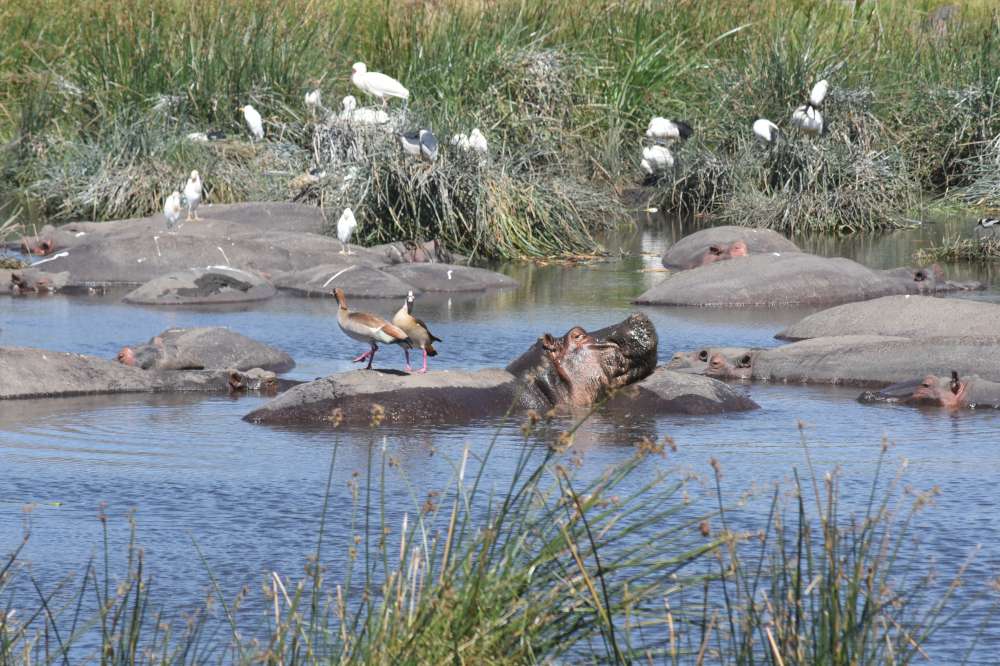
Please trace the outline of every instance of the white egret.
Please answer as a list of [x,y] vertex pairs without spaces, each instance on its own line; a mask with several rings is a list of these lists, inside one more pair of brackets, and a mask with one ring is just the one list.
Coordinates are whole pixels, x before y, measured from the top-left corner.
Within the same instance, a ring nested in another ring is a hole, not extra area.
[[254,107],[248,104],[241,108],[246,122],[252,134],[258,141],[263,139],[264,135],[264,129],[261,116]]
[[355,254],[347,248],[347,245],[357,224],[353,211],[349,208],[345,208],[337,224],[337,235],[342,244],[341,254]]
[[167,228],[171,230],[180,218],[182,210],[181,201],[181,196],[179,191],[175,190],[165,199],[163,211],[165,217],[167,221]]
[[809,134],[818,135],[823,132],[823,119],[820,110],[810,105],[802,105],[793,112],[791,119],[792,125]]
[[430,130],[420,129],[421,130],[398,135],[399,140],[403,150],[406,154],[423,159],[428,162],[434,162],[438,155],[438,143],[436,138]]
[[400,82],[393,78],[379,72],[368,72],[365,62],[356,62],[352,68],[352,83],[366,94],[379,98],[385,107],[388,97],[396,97],[407,101],[410,93]]
[[776,124],[765,118],[760,118],[754,122],[752,127],[755,137],[764,144],[770,144],[775,143],[780,135],[780,131]]
[[661,117],[653,117],[650,122],[646,132],[647,137],[655,140],[658,139],[669,141],[686,140],[693,134],[693,129],[689,124],[683,121],[676,121]]
[[821,107],[829,89],[829,84],[827,80],[823,79],[814,85],[810,93],[810,105],[817,108]]
[[449,143],[461,150],[466,151],[470,149],[469,137],[464,133],[460,133],[452,136]]
[[474,128],[470,133],[468,139],[468,145],[470,149],[476,152],[484,154],[488,152],[488,141],[478,128]]
[[318,88],[306,93],[304,98],[306,107],[310,110],[311,113],[315,118],[321,106],[321,92]]
[[654,175],[673,167],[675,163],[674,157],[668,148],[658,145],[644,147],[642,152],[643,156],[641,163],[641,167],[647,174]]
[[193,170],[184,188],[184,196],[186,200],[188,212],[187,221],[195,220],[199,219],[197,215],[197,209],[201,202],[202,198],[202,183],[198,170]]
[[207,133],[201,132],[193,132],[186,135],[187,139],[193,142],[207,143],[209,140]]
[[355,122],[363,124],[383,124],[389,122],[389,116],[387,112],[381,109],[371,108],[357,108],[357,100],[353,95],[343,97],[342,104],[343,109],[340,117],[351,122]]

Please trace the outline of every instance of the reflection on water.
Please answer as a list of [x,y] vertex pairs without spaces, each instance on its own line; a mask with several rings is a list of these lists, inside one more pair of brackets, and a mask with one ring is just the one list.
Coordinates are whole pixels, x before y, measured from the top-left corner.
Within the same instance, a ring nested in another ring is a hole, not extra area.
[[[161,599],[181,607],[201,601],[209,581],[192,553],[191,538],[196,539],[226,591],[247,583],[255,591],[264,573],[273,570],[296,576],[313,546],[328,464],[336,444],[328,580],[336,580],[346,571],[343,556],[351,542],[349,481],[383,445],[400,463],[387,476],[390,522],[414,511],[428,490],[445,486],[452,479],[462,448],[470,446],[474,463],[495,436],[497,443],[489,463],[490,481],[501,485],[525,447],[518,423],[495,419],[447,429],[426,423],[404,428],[338,430],[252,426],[239,418],[264,402],[255,396],[128,395],[0,403],[0,550],[8,551],[20,540],[26,503],[38,503],[29,517],[33,534],[25,553],[37,577],[49,582],[81,567],[100,544],[99,504],[106,501],[115,553],[124,554],[127,511],[137,509],[139,535]],[[762,409],[729,416],[648,416],[624,424],[597,416],[580,430],[574,449],[584,462],[580,474],[591,475],[631,454],[631,445],[643,436],[674,438],[679,450],[652,461],[633,483],[644,483],[661,469],[704,477],[711,457],[720,460],[727,494],[734,502],[744,491],[786,481],[805,461],[797,424],[803,421],[812,461],[819,471],[842,468],[853,507],[863,504],[884,435],[892,439],[891,459],[909,461],[908,480],[922,489],[938,484],[942,491],[935,508],[920,517],[926,527],[923,554],[952,571],[977,543],[984,547],[966,585],[974,590],[995,576],[1000,557],[1000,519],[993,507],[1000,462],[997,450],[1000,412],[949,413],[856,403],[854,389],[763,384],[745,387]],[[636,310],[628,301],[665,276],[656,269],[660,252],[686,231],[673,222],[622,230],[611,242],[626,255],[619,260],[568,266],[511,265],[501,268],[522,282],[521,289],[484,295],[422,296],[416,307],[444,341],[431,369],[501,366],[527,348],[544,331],[561,334],[575,324],[597,329]],[[84,352],[111,358],[122,345],[143,341],[170,326],[224,325],[287,350],[299,363],[290,376],[307,379],[349,369],[359,346],[339,333],[332,300],[282,298],[251,308],[173,310],[125,306],[115,295],[4,300],[0,343]],[[789,310],[646,308],[659,333],[661,362],[677,351],[708,345],[775,346],[774,333],[815,309]],[[947,221],[874,239],[806,239],[805,248],[824,254],[843,253],[880,268],[906,264],[915,247],[968,221]],[[947,267],[950,277],[993,281],[993,275],[983,267]],[[351,306],[390,315],[401,303],[358,300]],[[764,520],[764,502],[751,502],[741,513],[749,526]],[[379,365],[400,367],[402,352],[387,348],[376,358]],[[1000,637],[986,636],[983,653],[986,664]]]

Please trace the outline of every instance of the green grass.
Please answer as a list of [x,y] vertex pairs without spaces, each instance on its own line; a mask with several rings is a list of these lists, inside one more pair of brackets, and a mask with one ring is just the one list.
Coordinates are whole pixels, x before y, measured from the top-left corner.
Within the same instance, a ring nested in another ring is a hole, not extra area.
[[[681,475],[648,472],[659,456],[670,457],[674,442],[641,440],[627,459],[584,483],[574,471],[581,463],[571,445],[576,428],[532,414],[523,425],[524,445],[509,478],[498,478],[490,463],[496,440],[454,461],[454,478],[446,488],[429,489],[407,475],[377,432],[381,414],[373,410],[367,471],[351,480],[352,506],[331,510],[331,486],[338,450],[336,433],[318,526],[302,525],[303,535],[315,530],[316,549],[305,560],[305,574],[296,580],[273,572],[258,592],[223,590],[194,535],[190,556],[208,571],[209,597],[203,608],[158,607],[133,522],[124,572],[110,566],[108,517],[99,513],[104,538],[98,559],[58,585],[35,579],[20,558],[30,532],[0,568],[0,591],[17,612],[0,611],[0,664],[95,662],[110,664],[223,662],[240,664],[545,663],[585,660],[595,663],[836,664],[921,663],[928,638],[949,627],[973,601],[954,598],[962,577],[940,580],[912,539],[916,518],[934,493],[917,494],[908,510],[899,478],[883,483],[884,446],[868,496],[854,513],[844,510],[836,475],[820,480],[810,466],[805,482],[796,477],[788,503],[776,487],[770,507],[744,533],[729,525],[736,507],[722,501],[721,468],[712,460],[718,503]],[[411,506],[400,521],[388,521],[385,507],[388,477],[410,494]],[[334,528],[354,537],[344,553],[324,550],[325,534]],[[335,580],[326,571],[332,557],[341,563]]]
[[945,238],[941,244],[918,250],[914,255],[915,260],[924,264],[937,261],[991,261],[1000,260],[1000,237],[986,236],[979,238],[965,238],[956,236]]
[[[590,0],[388,3],[378,11],[360,0],[317,3],[155,0],[151,3],[49,0],[10,0],[0,13],[0,196],[15,194],[34,215],[57,220],[151,214],[193,166],[203,172],[211,201],[292,197],[287,185],[314,161],[314,135],[301,98],[306,91],[319,86],[330,108],[353,89],[347,77],[355,59],[399,78],[412,90],[410,123],[431,126],[443,140],[453,131],[481,127],[494,146],[487,181],[467,191],[476,199],[454,218],[424,212],[448,207],[444,194],[369,198],[354,203],[371,211],[372,238],[398,237],[400,220],[412,235],[452,234],[462,251],[491,256],[539,256],[599,251],[591,232],[626,218],[612,191],[641,181],[638,164],[643,129],[653,114],[684,118],[696,126],[697,141],[678,150],[678,170],[652,193],[663,208],[716,214],[728,221],[797,230],[870,231],[894,227],[918,198],[962,192],[985,205],[1000,205],[1000,188],[983,186],[1000,124],[996,71],[1000,70],[1000,20],[989,2],[969,0],[940,30],[928,18],[943,0],[841,3],[818,0],[707,3],[683,0],[666,12],[639,0],[608,4]],[[184,145],[186,132],[218,128],[246,141],[238,106],[249,101],[263,113],[268,136],[259,159]],[[815,139],[795,137],[787,119],[815,81],[825,76],[833,86],[823,113],[831,132]],[[772,118],[791,138],[780,160],[750,144],[750,124],[758,117]],[[567,198],[587,188],[606,205],[582,205],[567,213]],[[498,207],[469,220],[468,210]],[[487,229],[505,237],[484,244]],[[531,222],[511,222],[524,208]],[[522,237],[530,228],[545,238]],[[444,177],[441,192],[456,183]],[[395,151],[377,157],[392,162]]]

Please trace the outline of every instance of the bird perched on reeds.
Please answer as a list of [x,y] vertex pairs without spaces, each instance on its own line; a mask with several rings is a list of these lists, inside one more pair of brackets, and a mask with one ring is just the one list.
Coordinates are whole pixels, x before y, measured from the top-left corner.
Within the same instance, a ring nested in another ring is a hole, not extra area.
[[477,127],[470,132],[468,139],[469,148],[473,151],[478,153],[485,154],[488,152],[488,143],[486,138]]
[[337,224],[337,235],[342,244],[341,254],[355,254],[346,247],[357,224],[355,217],[351,208],[345,208]]
[[343,98],[342,103],[342,110],[340,117],[350,122],[354,122],[364,124],[383,124],[389,122],[389,116],[387,112],[381,109],[371,108],[358,108],[356,98],[352,95],[348,95]]
[[[412,290],[408,295],[403,305],[394,315],[392,323],[403,331],[409,338],[412,346],[423,351],[423,368],[417,372],[427,373],[427,356],[436,356],[437,352],[433,346],[433,341],[441,342],[442,340],[433,335],[422,320],[413,316],[412,311],[415,298]],[[409,346],[403,345],[406,362],[406,368],[408,372],[412,371],[409,358]]]
[[756,138],[763,143],[769,145],[775,143],[780,136],[780,131],[776,124],[769,120],[764,118],[760,118],[753,123],[752,129]]
[[420,158],[427,162],[432,163],[437,159],[438,153],[438,142],[431,130],[421,129],[420,130],[397,135],[401,146],[404,152],[409,155]]
[[167,228],[172,230],[181,216],[182,209],[180,192],[176,190],[165,198],[163,212],[167,222]]
[[669,141],[687,140],[693,133],[693,129],[688,123],[678,120],[672,120],[662,117],[653,117],[650,121],[646,132],[646,136],[651,139]]
[[319,89],[315,89],[306,93],[304,99],[307,108],[315,119],[321,107],[321,92]]
[[643,147],[642,154],[641,167],[648,175],[655,175],[674,167],[675,161],[673,155],[667,147],[658,145],[649,146]]
[[823,132],[823,119],[819,109],[807,104],[796,108],[792,115],[791,120],[792,125],[809,134],[818,135]]
[[390,97],[400,98],[408,102],[409,92],[399,81],[380,72],[369,72],[364,62],[356,62],[352,67],[352,73],[351,80],[354,85],[367,94],[381,99],[383,106],[386,106]]
[[254,138],[259,141],[263,139],[264,135],[264,129],[261,116],[252,105],[247,104],[239,109],[243,112],[244,118]]
[[202,198],[202,183],[198,170],[193,170],[184,188],[184,196],[188,212],[187,217],[187,221],[198,220],[197,209],[201,202]]
[[810,105],[816,108],[821,107],[827,95],[829,88],[828,80],[824,79],[816,83],[813,87],[810,93]]
[[395,325],[374,314],[363,312],[351,312],[348,308],[343,290],[339,287],[334,289],[334,294],[338,302],[338,324],[341,330],[350,338],[370,344],[370,350],[352,360],[359,363],[367,358],[368,362],[366,369],[371,369],[374,356],[378,349],[378,343],[412,345],[412,341],[408,337],[405,332]]

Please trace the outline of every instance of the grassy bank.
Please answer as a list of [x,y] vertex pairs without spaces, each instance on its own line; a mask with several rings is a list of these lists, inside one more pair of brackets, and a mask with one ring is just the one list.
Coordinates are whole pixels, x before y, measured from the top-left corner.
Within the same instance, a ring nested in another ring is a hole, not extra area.
[[[596,250],[591,231],[626,218],[611,189],[638,182],[641,135],[652,114],[686,118],[695,126],[697,140],[676,150],[677,166],[654,187],[660,206],[719,215],[728,220],[794,230],[868,231],[894,226],[921,193],[939,195],[969,189],[981,205],[1000,205],[999,191],[982,186],[991,141],[1000,133],[1000,20],[989,2],[969,0],[949,14],[938,0],[863,2],[676,2],[666,11],[656,3],[555,0],[547,3],[456,1],[388,4],[378,12],[359,0],[324,3],[155,0],[151,3],[48,0],[9,0],[0,14],[0,188],[28,201],[32,214],[58,221],[78,217],[108,218],[152,213],[192,167],[204,172],[210,201],[291,198],[289,184],[316,162],[315,127],[302,102],[305,91],[319,86],[327,106],[339,110],[339,97],[352,92],[350,66],[356,59],[398,78],[412,91],[407,126],[430,125],[441,139],[479,126],[491,142],[491,159],[484,170],[469,170],[468,204],[451,211],[448,196],[458,184],[445,166],[430,193],[406,196],[413,178],[405,173],[355,196],[371,238],[398,237],[400,219],[407,235],[451,235],[460,250],[487,256],[552,255]],[[823,110],[829,132],[817,138],[797,137],[788,122],[792,109],[806,101],[810,84],[825,76],[833,86]],[[750,124],[758,117],[772,118],[790,139],[781,151],[763,151],[751,141]],[[239,104],[252,103],[263,115],[268,137],[258,151],[248,155]],[[191,146],[187,132],[223,129],[242,147]],[[371,156],[379,164],[399,157],[392,149]]]
[[[633,456],[586,482],[578,479],[571,429],[532,415],[523,425],[525,444],[509,480],[489,471],[493,444],[455,461],[454,482],[447,488],[429,489],[409,478],[373,429],[366,472],[350,481],[353,506],[332,507],[330,485],[337,459],[336,441],[318,525],[302,525],[303,533],[316,533],[316,550],[305,559],[305,575],[298,580],[272,573],[257,592],[223,590],[195,539],[190,556],[208,570],[209,598],[204,607],[181,609],[157,605],[142,548],[131,539],[124,571],[110,569],[108,516],[98,515],[104,535],[103,557],[55,587],[32,577],[17,548],[0,568],[0,588],[8,602],[0,617],[0,663],[148,663],[389,664],[595,662],[782,664],[919,663],[929,637],[958,619],[968,603],[954,600],[962,571],[942,581],[919,554],[911,532],[932,494],[912,494],[883,479],[884,446],[867,501],[851,512],[843,506],[836,474],[819,480],[812,469],[785,494],[776,488],[770,507],[737,529],[732,508],[722,500],[722,468],[712,459],[706,488],[694,479],[648,471],[675,446],[671,440],[637,442]],[[386,519],[386,478],[398,474],[413,503],[400,522]],[[345,553],[324,550],[324,534],[335,529],[356,535]]]

